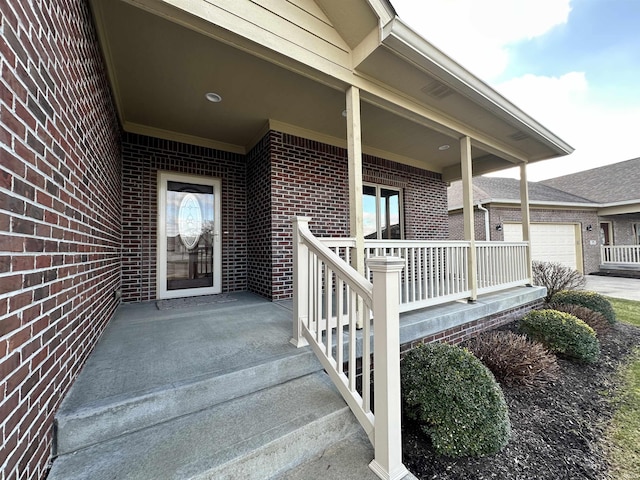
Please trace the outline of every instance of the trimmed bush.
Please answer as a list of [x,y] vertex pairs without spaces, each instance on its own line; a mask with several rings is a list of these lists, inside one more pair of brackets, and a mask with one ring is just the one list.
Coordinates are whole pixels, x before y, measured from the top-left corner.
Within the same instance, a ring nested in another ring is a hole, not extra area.
[[546,287],[547,291],[545,300],[548,304],[557,292],[564,290],[572,290],[582,288],[587,284],[584,276],[576,270],[555,262],[548,262],[532,261],[533,281],[535,285]]
[[599,344],[594,330],[583,321],[570,314],[550,309],[531,311],[524,316],[520,324],[520,330],[533,340],[540,342],[553,352],[572,359],[587,363],[593,363],[598,359],[600,351]]
[[557,378],[559,368],[554,354],[549,352],[541,343],[529,340],[526,336],[507,331],[493,331],[481,335],[467,342],[466,346],[494,375],[501,384],[510,386],[541,387],[551,382]]
[[553,295],[550,303],[557,304],[564,304],[579,305],[600,313],[605,317],[610,324],[615,324],[616,318],[614,310],[610,302],[603,296],[595,292],[589,291],[579,291],[563,290]]
[[424,433],[430,437],[436,453],[452,457],[471,456],[482,456],[497,453],[508,441],[511,429],[507,407],[502,391],[489,370],[467,350],[446,344],[429,344],[420,346],[406,353],[401,363],[401,377],[404,412],[405,419],[417,421]]
[[565,304],[552,304],[549,308],[563,312],[568,313],[582,320],[595,330],[598,337],[599,337],[605,334],[611,329],[611,325],[604,315],[600,313],[579,305]]

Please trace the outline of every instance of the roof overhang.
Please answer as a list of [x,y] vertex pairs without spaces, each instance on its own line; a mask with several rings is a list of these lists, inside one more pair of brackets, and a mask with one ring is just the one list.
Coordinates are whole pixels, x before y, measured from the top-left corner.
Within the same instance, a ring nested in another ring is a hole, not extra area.
[[[177,0],[90,0],[121,124],[127,131],[246,154],[270,127],[339,146],[346,146],[345,91],[352,85],[360,88],[363,152],[442,173],[446,182],[460,178],[460,137],[471,136],[474,175],[500,170],[511,166],[561,156],[573,149],[415,33],[396,17],[390,4],[382,0],[301,0],[261,5],[240,0],[232,2]],[[206,101],[205,94],[212,91],[222,95],[223,101],[215,105]]]

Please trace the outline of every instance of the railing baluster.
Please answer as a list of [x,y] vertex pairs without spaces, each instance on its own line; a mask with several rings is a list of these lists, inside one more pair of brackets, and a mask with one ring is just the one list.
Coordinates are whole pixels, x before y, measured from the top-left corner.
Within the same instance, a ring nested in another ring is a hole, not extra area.
[[349,360],[348,373],[349,389],[352,393],[356,391],[356,337],[355,333],[357,329],[357,313],[356,309],[357,301],[356,293],[351,290],[349,298],[349,337],[348,341],[349,347]]
[[343,373],[344,355],[343,349],[344,347],[344,310],[343,312],[344,306],[343,298],[344,292],[344,281],[336,275],[337,279],[336,296],[336,365],[339,373]]
[[331,321],[333,316],[332,315],[333,277],[333,273],[329,267],[325,264],[325,294],[326,298],[325,303],[326,327],[325,332],[326,341],[325,339],[326,355],[330,359],[332,356],[332,337],[331,333],[332,329]]
[[322,303],[323,283],[322,281],[323,265],[321,260],[318,256],[316,264],[316,309],[317,307],[316,314],[316,341],[322,346]]
[[362,390],[363,408],[366,414],[371,411],[371,399],[370,395],[371,381],[371,317],[369,309],[365,307],[363,314],[363,323],[362,336],[363,352],[361,361],[362,369]]

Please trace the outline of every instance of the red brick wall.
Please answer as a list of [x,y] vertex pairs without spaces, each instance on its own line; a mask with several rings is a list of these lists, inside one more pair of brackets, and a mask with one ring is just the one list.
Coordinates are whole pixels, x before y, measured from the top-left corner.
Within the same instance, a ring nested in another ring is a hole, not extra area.
[[120,185],[119,130],[87,4],[79,0],[16,0],[0,2],[0,371],[0,476],[7,479],[43,477],[50,453],[53,414],[112,315],[117,304],[113,294],[120,284]]
[[[348,161],[345,149],[278,132],[270,132],[271,147],[272,257],[274,264],[272,275],[272,299],[289,298],[292,294],[292,236],[291,215],[312,216],[310,228],[313,233],[320,237],[349,236]],[[403,192],[405,235],[407,239],[446,239],[448,235],[448,226],[446,185],[439,174],[366,155],[363,158],[363,177],[365,181],[401,187]]]
[[403,188],[404,226],[405,240],[447,240],[449,231],[446,184],[442,180],[441,175],[433,172],[367,155],[363,156],[363,181]]
[[156,299],[157,189],[158,171],[162,170],[188,174],[221,178],[222,184],[222,288],[224,292],[247,290],[247,225],[245,167],[244,156],[202,147],[133,134],[125,134],[123,141],[123,185],[122,190],[123,238],[122,279],[123,301],[136,302]]
[[248,268],[251,273],[248,279],[248,290],[271,299],[272,289],[272,265],[271,200],[271,168],[270,153],[272,132],[270,132],[247,154],[247,208],[248,230],[247,242],[248,246]]

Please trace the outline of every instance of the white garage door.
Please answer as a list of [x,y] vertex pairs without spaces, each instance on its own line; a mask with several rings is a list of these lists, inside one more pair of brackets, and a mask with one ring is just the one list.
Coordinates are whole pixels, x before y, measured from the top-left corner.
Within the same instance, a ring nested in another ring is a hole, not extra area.
[[[573,224],[531,224],[531,232],[532,260],[551,262],[557,262],[574,269],[582,270],[582,262],[578,261],[578,242],[576,238],[576,226]],[[508,223],[503,225],[504,241],[522,241],[522,228],[521,224]]]

